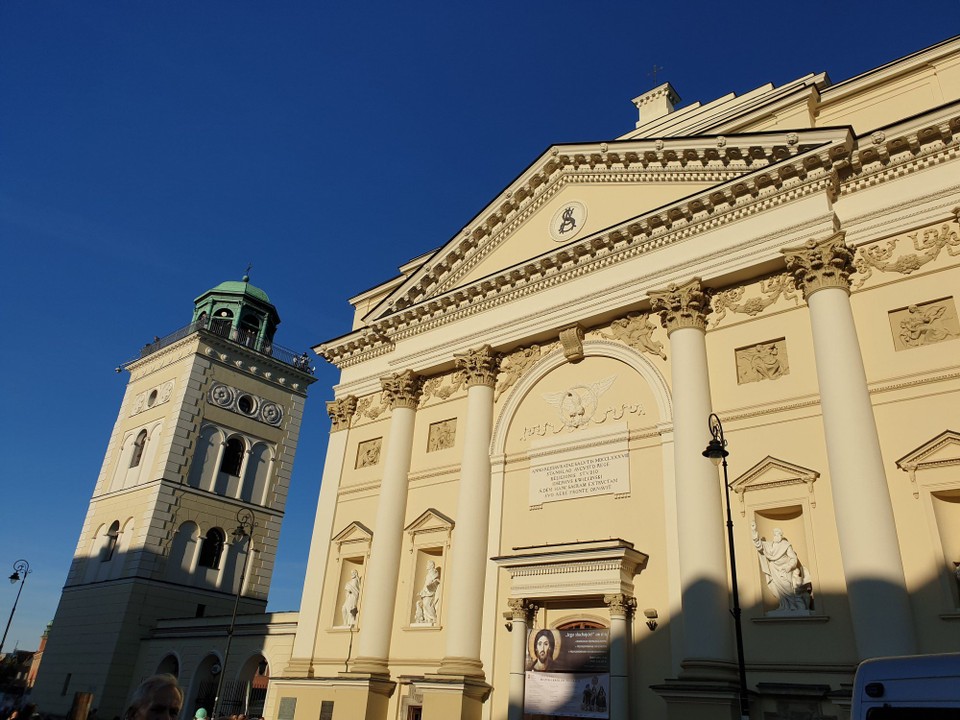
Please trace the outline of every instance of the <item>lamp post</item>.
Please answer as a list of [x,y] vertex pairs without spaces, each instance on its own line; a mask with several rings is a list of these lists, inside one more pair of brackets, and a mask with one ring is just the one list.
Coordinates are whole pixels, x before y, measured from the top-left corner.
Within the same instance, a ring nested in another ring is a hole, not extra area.
[[256,524],[254,514],[248,509],[242,509],[237,513],[238,525],[232,535],[234,543],[238,544],[247,541],[247,555],[242,566],[230,623],[227,633],[227,638],[221,671],[219,675],[213,707],[212,719],[220,718],[221,693],[226,672],[235,626],[237,612],[247,568],[248,561],[253,552],[252,543],[252,534]]
[[18,602],[24,586],[27,576],[30,572],[30,567],[28,561],[21,559],[13,563],[14,573],[9,576],[10,583],[15,584],[19,581],[20,585],[3,634],[3,636],[0,640],[0,653],[6,640],[9,629],[17,607]]
[[744,656],[741,617],[741,609],[739,601],[738,585],[734,544],[733,522],[731,513],[730,492],[726,457],[730,454],[725,448],[727,444],[720,419],[715,413],[710,413],[708,424],[712,439],[702,454],[716,465],[722,464],[726,504],[726,521],[731,569],[732,593],[733,606],[731,612],[734,618],[739,681],[739,707],[742,720],[749,720],[749,707]]

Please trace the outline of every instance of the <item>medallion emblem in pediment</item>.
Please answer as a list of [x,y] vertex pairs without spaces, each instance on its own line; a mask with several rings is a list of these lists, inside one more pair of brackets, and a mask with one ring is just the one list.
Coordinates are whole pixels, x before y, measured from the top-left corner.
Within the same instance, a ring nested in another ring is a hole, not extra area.
[[569,201],[558,208],[551,219],[550,230],[551,237],[557,242],[563,243],[573,239],[581,233],[585,225],[587,214],[587,207],[579,201]]

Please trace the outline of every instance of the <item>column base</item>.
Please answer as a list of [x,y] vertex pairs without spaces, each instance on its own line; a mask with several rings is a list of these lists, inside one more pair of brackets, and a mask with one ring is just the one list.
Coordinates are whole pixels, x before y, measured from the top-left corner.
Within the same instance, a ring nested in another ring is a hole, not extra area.
[[360,656],[349,663],[349,673],[341,673],[341,675],[352,675],[356,674],[363,675],[382,676],[389,677],[389,668],[386,659],[382,658],[366,657]]
[[436,675],[445,676],[461,676],[484,679],[485,677],[482,662],[477,659],[467,657],[447,656],[442,659]]
[[387,720],[389,701],[396,688],[396,683],[381,675],[351,672],[339,673],[336,680],[332,683],[336,688],[336,700],[334,708],[334,720]]
[[690,659],[682,662],[680,677],[666,679],[664,683],[650,687],[667,703],[667,720],[738,720],[740,716],[739,695],[739,681],[736,664],[713,660]]
[[288,663],[283,673],[283,677],[302,678],[310,678],[314,677],[314,670],[311,659],[303,658],[292,658]]
[[423,699],[423,720],[480,720],[483,704],[489,696],[493,687],[477,677],[431,674],[416,680],[415,684]]

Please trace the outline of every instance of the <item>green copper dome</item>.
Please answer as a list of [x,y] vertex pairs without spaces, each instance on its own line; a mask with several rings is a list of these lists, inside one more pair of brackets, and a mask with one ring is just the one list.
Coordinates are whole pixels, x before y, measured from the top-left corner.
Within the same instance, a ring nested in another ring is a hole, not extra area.
[[270,303],[269,297],[263,290],[249,283],[249,277],[245,275],[242,281],[227,281],[223,282],[211,289],[208,293],[225,293],[243,295],[247,295],[260,301],[266,303]]
[[212,332],[245,344],[252,343],[257,346],[272,342],[275,331],[280,319],[276,309],[270,301],[268,295],[261,289],[249,283],[249,275],[244,275],[241,281],[225,281],[196,298],[193,317],[193,323],[200,323]]

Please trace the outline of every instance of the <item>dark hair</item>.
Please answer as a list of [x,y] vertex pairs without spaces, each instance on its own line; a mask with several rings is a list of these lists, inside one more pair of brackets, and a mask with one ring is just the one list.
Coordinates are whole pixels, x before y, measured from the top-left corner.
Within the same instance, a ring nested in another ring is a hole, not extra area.
[[183,703],[183,692],[178,684],[177,678],[170,674],[157,674],[147,678],[135,689],[131,696],[123,716],[124,720],[131,720],[143,706],[149,704],[153,696],[164,689],[171,688],[175,690]]
[[548,638],[551,653],[555,650],[556,644],[556,640],[554,635],[552,631],[548,629],[540,629],[536,634],[534,640],[534,649],[541,636]]

